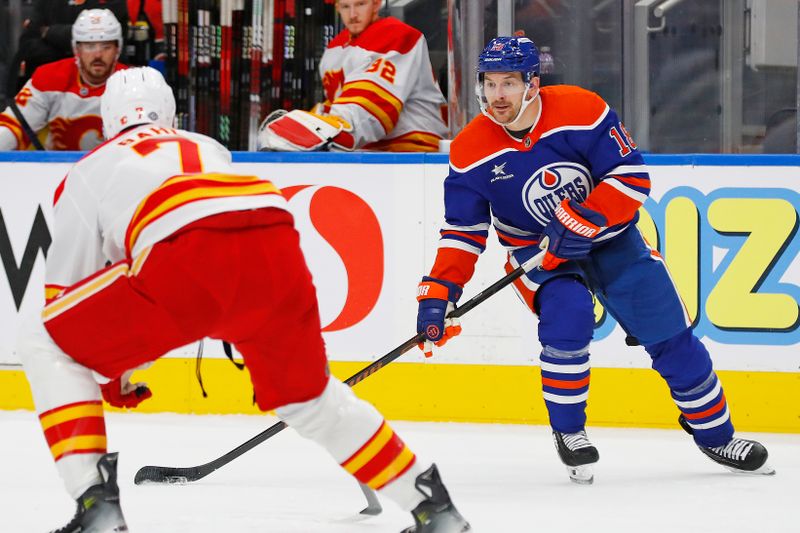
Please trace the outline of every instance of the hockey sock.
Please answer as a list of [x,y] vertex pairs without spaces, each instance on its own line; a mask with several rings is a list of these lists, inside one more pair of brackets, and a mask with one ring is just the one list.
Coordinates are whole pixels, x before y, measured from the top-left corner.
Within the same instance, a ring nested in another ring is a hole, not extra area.
[[330,378],[326,387],[320,396],[310,401],[286,405],[276,409],[277,415],[301,435],[316,442],[326,449],[340,465],[362,483],[394,500],[402,509],[411,510],[422,501],[423,495],[414,486],[417,475],[430,464],[420,465],[415,455],[386,422],[378,411],[370,404],[356,397],[350,388],[334,378]]
[[669,385],[672,397],[693,431],[695,441],[701,446],[714,447],[724,445],[732,438],[734,431],[723,389],[719,380],[713,369],[710,357],[705,347],[688,328],[671,339],[645,347],[653,359],[653,368],[659,372]]

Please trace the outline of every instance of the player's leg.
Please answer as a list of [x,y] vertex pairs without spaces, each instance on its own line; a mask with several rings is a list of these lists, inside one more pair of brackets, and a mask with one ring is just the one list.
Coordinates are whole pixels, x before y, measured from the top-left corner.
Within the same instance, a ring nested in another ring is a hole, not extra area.
[[[174,254],[172,245],[156,245],[150,253],[133,262],[133,268],[126,262],[113,265],[66,289],[61,296],[46,305],[41,318],[34,316],[20,334],[18,352],[23,362],[46,439],[67,490],[78,501],[78,512],[73,521],[73,526],[106,531],[106,520],[124,522],[119,506],[118,491],[116,487],[116,454],[107,454],[106,434],[100,390],[92,371],[108,378],[117,378],[124,372],[157,358],[168,350],[188,343],[202,336],[200,332],[177,326],[176,320],[157,303],[163,299],[196,294],[195,300],[183,303],[194,314],[203,304],[203,293],[190,286],[191,278],[181,271],[182,262],[197,263],[202,256],[188,256],[181,250]],[[163,295],[160,290],[163,285],[177,295]],[[89,505],[96,501],[108,504]],[[200,329],[208,324],[198,323]]]
[[758,443],[734,438],[734,430],[724,392],[707,350],[703,344],[692,332],[689,319],[664,262],[658,253],[648,247],[638,231],[632,229],[594,255],[594,263],[602,288],[598,294],[609,312],[619,321],[628,333],[636,337],[651,357],[653,367],[666,381],[686,427],[691,430],[695,441],[702,451],[717,462],[749,471],[758,470],[766,465],[767,451]]
[[239,341],[233,342],[243,356],[253,381],[257,403],[262,410],[276,408],[277,414],[301,435],[316,442],[326,449],[340,465],[362,483],[392,499],[403,508],[411,511],[418,522],[421,516],[429,516],[432,524],[418,527],[420,533],[449,524],[459,529],[469,527],[453,505],[434,465],[420,460],[372,405],[358,398],[349,387],[328,375],[324,344],[322,339],[315,291],[300,248],[295,230],[289,224],[254,234],[252,243],[245,248],[251,252],[241,268],[251,265],[251,271],[242,274],[243,285],[250,289],[242,294],[237,312],[229,314],[229,327],[240,331]]
[[[559,456],[566,467],[572,481],[583,484],[593,483],[593,476],[591,465],[599,460],[598,452],[585,433],[586,416],[585,412],[589,389],[590,373],[589,350],[594,322],[592,295],[575,273],[561,275],[537,270],[528,276],[524,276],[515,282],[514,287],[518,295],[529,308],[539,315],[538,335],[542,348],[540,359],[543,394],[553,432],[554,443]],[[513,258],[506,267],[507,271],[514,267],[514,261],[522,261],[526,257]],[[571,266],[565,265],[564,271]]]
[[116,482],[116,454],[107,454],[106,430],[100,390],[89,369],[70,358],[55,344],[43,326],[38,314],[28,320],[20,331],[17,350],[25,369],[44,434],[58,471],[70,496],[77,501],[77,512],[64,531],[76,531],[79,525],[89,530],[108,531],[124,527],[125,522],[119,502],[119,493]]

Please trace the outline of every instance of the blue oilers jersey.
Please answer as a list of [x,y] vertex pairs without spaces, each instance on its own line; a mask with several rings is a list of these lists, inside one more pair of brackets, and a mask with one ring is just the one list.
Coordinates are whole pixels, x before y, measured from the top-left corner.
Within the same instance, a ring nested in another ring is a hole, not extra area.
[[594,241],[599,242],[614,238],[637,220],[637,211],[647,197],[650,187],[647,170],[634,142],[613,110],[596,94],[578,87],[562,85],[542,88],[540,92],[541,104],[539,114],[531,131],[521,139],[514,138],[504,128],[482,115],[470,122],[451,144],[450,171],[444,183],[445,215],[437,257],[431,276],[464,285],[472,275],[477,257],[485,248],[489,230],[493,226],[499,240],[510,252],[537,245],[542,232],[562,200],[569,198],[603,214],[608,222]]

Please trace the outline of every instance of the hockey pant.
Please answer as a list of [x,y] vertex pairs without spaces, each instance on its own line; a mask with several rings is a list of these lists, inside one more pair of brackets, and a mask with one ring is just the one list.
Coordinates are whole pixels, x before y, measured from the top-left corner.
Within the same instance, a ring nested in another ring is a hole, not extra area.
[[31,320],[20,337],[18,352],[23,362],[46,439],[69,493],[76,498],[99,480],[95,463],[106,450],[106,434],[101,398],[92,370],[109,378],[156,359],[168,351],[206,337],[228,340],[237,348],[249,370],[259,408],[265,411],[283,406],[287,422],[323,446],[353,475],[376,489],[384,489],[409,510],[422,498],[412,485],[420,469],[414,456],[370,404],[356,398],[347,386],[329,378],[315,291],[288,211],[268,208],[215,215],[192,223],[131,260],[114,264],[70,287],[44,307],[43,320]]
[[[695,441],[700,445],[712,447],[728,443],[734,431],[724,394],[707,350],[690,329],[690,321],[661,255],[647,245],[637,228],[631,227],[615,238],[593,250],[589,258],[579,266],[568,264],[551,272],[535,271],[514,285],[519,295],[539,316],[539,338],[542,345],[541,362],[543,392],[553,428],[558,431],[571,433],[584,428],[589,382],[589,348],[594,320],[591,294],[576,276],[586,280],[610,315],[616,319],[627,333],[636,337],[651,357],[653,367],[667,382],[675,403],[693,429]],[[515,257],[511,266],[527,258]]]

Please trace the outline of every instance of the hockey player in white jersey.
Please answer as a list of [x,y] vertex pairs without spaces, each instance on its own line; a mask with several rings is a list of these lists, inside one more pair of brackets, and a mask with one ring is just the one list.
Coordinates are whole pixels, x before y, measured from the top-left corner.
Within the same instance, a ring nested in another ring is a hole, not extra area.
[[448,134],[444,119],[445,100],[435,80],[424,34],[393,17],[379,18],[380,0],[337,0],[337,10],[346,28],[330,42],[320,61],[319,69],[326,99],[311,110],[275,111],[261,124],[258,136],[258,150],[308,151],[328,149],[337,150],[422,151],[437,151],[439,142]]
[[152,395],[146,384],[129,382],[133,370],[153,361],[168,351],[207,336],[233,342],[249,370],[259,409],[274,411],[302,435],[320,444],[351,475],[411,511],[416,524],[406,531],[420,533],[456,533],[470,528],[454,507],[434,465],[417,458],[374,407],[355,396],[350,388],[329,375],[315,292],[284,197],[272,183],[258,177],[237,174],[231,164],[231,153],[207,136],[171,128],[176,107],[172,92],[158,72],[146,67],[121,71],[110,78],[100,106],[107,142],[77,162],[56,191],[53,240],[46,262],[46,304],[40,319],[31,322],[21,334],[17,350],[23,362],[47,443],[68,491],[79,507],[75,516],[60,533],[127,531],[116,480],[117,453],[108,453],[102,399],[117,407],[134,407]]
[[47,150],[89,150],[100,144],[103,139],[100,112],[100,98],[104,91],[106,81],[112,73],[127,67],[117,62],[123,45],[121,25],[109,9],[90,9],[81,12],[72,27],[72,45],[75,56],[40,66],[15,97],[11,104],[0,116],[0,151],[23,150],[38,142],[30,138],[47,128],[47,136],[43,144]]

